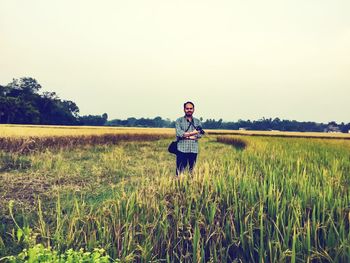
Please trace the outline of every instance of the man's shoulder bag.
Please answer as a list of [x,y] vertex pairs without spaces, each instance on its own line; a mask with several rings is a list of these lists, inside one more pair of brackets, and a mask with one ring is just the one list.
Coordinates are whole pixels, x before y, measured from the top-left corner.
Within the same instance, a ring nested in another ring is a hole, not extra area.
[[178,152],[177,146],[178,140],[174,141],[172,141],[168,147],[168,152],[173,154],[177,154]]
[[[178,152],[177,145],[179,141],[179,139],[175,140],[177,141],[172,141],[168,147],[168,152],[176,155]],[[187,132],[189,129],[192,124],[193,126],[192,122],[191,122],[185,132]]]

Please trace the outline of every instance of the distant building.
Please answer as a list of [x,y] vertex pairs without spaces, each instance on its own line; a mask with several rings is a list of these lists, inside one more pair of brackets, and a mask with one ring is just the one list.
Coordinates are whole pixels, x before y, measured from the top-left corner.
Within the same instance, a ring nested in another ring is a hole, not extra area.
[[[239,128],[240,131],[246,131],[248,129],[244,128]],[[350,133],[350,130],[349,131]]]

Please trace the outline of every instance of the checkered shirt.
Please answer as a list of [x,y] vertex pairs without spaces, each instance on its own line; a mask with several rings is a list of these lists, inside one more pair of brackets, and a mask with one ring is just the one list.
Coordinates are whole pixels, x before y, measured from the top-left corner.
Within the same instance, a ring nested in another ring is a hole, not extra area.
[[187,129],[188,128],[190,124],[187,120],[186,117],[180,117],[175,121],[176,135],[178,140],[178,151],[185,153],[198,153],[199,148],[198,145],[198,140],[202,135],[198,134],[196,135],[197,139],[195,140],[188,139],[184,139],[183,136],[186,131],[187,130],[187,132],[191,132],[195,130],[195,127],[202,126],[201,122],[197,119],[193,117],[194,128],[192,124],[188,130]]

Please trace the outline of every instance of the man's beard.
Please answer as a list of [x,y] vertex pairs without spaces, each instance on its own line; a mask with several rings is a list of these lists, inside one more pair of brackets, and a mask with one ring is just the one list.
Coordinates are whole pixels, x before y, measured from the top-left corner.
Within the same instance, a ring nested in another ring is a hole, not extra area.
[[188,117],[191,117],[193,113],[186,113],[184,114]]

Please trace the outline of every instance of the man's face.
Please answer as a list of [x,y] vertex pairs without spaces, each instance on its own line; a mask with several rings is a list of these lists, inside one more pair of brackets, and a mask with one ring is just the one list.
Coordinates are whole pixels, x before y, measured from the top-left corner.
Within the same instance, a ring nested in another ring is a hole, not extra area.
[[184,110],[186,117],[191,117],[193,115],[194,109],[193,105],[188,103],[187,105],[186,103]]

